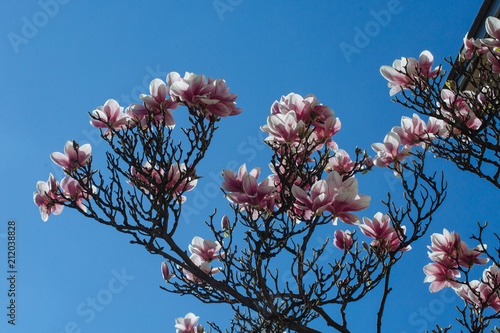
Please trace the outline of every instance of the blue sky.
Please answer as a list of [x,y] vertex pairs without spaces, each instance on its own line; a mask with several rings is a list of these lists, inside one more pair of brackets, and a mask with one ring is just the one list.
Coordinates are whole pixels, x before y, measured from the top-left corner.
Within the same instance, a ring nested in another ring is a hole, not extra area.
[[[92,144],[94,159],[103,158],[106,148],[90,125],[88,113],[112,97],[123,104],[139,102],[139,93],[146,93],[151,80],[156,77],[163,79],[171,71],[195,73],[225,79],[243,111],[241,115],[222,120],[210,151],[197,171],[206,177],[188,197],[191,214],[184,219],[178,241],[187,247],[194,235],[210,237],[203,223],[215,206],[227,211],[226,200],[213,190],[221,169],[235,169],[245,162],[251,167],[261,166],[266,175],[270,152],[260,141],[265,137],[258,128],[265,123],[272,102],[291,92],[316,95],[319,101],[333,109],[342,122],[342,130],[334,137],[339,146],[353,155],[356,145],[367,150],[373,142],[382,142],[385,134],[410,112],[391,102],[386,82],[379,73],[379,67],[403,56],[417,57],[425,49],[433,53],[437,63],[444,57],[455,56],[480,6],[481,1],[348,1],[252,1],[248,0],[186,1],[114,1],[96,2],[43,0],[4,3],[0,24],[0,72],[5,124],[0,134],[0,175],[4,190],[0,192],[0,265],[2,277],[6,275],[6,243],[7,221],[15,219],[17,226],[17,315],[15,328],[6,323],[7,278],[0,279],[0,331],[5,332],[174,332],[174,319],[193,311],[203,323],[214,320],[224,328],[230,317],[227,307],[202,304],[193,298],[169,294],[161,290],[160,258],[148,254],[143,248],[129,244],[129,237],[67,210],[43,223],[32,198],[37,180],[46,180],[51,172],[59,179],[64,175],[49,159],[50,153],[62,150],[67,139]],[[420,332],[438,322],[444,325],[453,322],[455,306],[462,302],[449,291],[430,294],[421,268],[428,262],[426,246],[430,237],[424,236],[405,257],[392,276],[394,290],[388,300],[384,325],[387,332]],[[452,164],[437,160],[431,166],[444,171],[449,185],[448,198],[437,214],[429,232],[441,232],[443,227],[468,235],[475,231],[476,222],[488,221],[492,231],[499,229],[496,218],[498,194],[494,187],[456,169]],[[398,185],[386,170],[379,170],[359,179],[360,193],[371,195],[373,205],[361,214],[371,218],[382,206],[378,203],[388,190],[400,195]],[[373,296],[353,307],[350,315],[352,331],[373,331],[379,294]],[[368,32],[364,41],[356,37],[359,31]],[[382,19],[381,10],[391,14]],[[333,245],[328,253],[335,256]]]

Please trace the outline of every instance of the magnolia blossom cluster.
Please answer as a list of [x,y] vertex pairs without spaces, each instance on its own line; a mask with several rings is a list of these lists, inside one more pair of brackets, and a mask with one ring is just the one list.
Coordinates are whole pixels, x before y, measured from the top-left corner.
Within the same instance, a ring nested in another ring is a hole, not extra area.
[[[36,190],[33,195],[34,203],[39,207],[42,220],[47,221],[51,213],[57,215],[61,213],[64,207],[64,203],[71,202],[75,203],[78,208],[87,213],[87,208],[84,204],[84,200],[89,198],[90,194],[73,178],[69,176],[64,177],[60,183],[55,178],[51,173],[47,182],[41,181],[37,181]],[[94,188],[91,192],[95,192]]]
[[[401,144],[411,146],[422,145],[427,139],[431,141],[440,136],[445,137],[449,136],[449,128],[443,120],[439,120],[430,116],[427,125],[414,113],[412,120],[404,116],[401,122],[403,126],[393,128],[392,132],[396,133],[399,138],[392,134],[388,135],[384,141],[384,147],[380,144],[371,145],[378,154],[375,165],[384,167],[392,163],[395,158],[405,158],[409,150],[406,146],[399,154],[396,150]],[[382,75],[389,81],[390,92],[391,96],[404,89],[414,89],[417,84],[421,83],[422,74],[428,79],[434,78],[441,73],[440,66],[430,71],[433,61],[433,55],[428,51],[423,51],[418,61],[413,58],[405,58],[395,61],[393,67],[383,65],[380,70]],[[443,102],[437,105],[440,115],[455,123],[457,119],[470,129],[476,130],[482,125],[475,113],[485,106],[486,100],[485,93],[474,94],[470,91],[462,92],[459,97],[452,91],[448,89],[442,89],[440,97]],[[461,134],[455,128],[454,134]],[[470,104],[476,104],[475,108]]]
[[[390,216],[379,212],[374,215],[372,220],[366,217],[363,218],[363,224],[359,225],[362,233],[367,236],[374,239],[370,244],[370,245],[378,250],[390,252],[394,251],[400,247],[400,244],[406,232],[406,227],[402,225],[397,232],[391,224]],[[411,245],[400,249],[400,251],[407,251],[411,249]]]
[[472,305],[476,308],[480,308],[484,309],[489,307],[493,308],[495,312],[500,312],[500,276],[499,267],[494,264],[483,271],[482,279],[478,280],[472,280],[467,284],[463,284],[455,290],[458,295],[468,303]]
[[426,275],[424,282],[431,282],[429,289],[432,292],[436,292],[446,287],[452,287],[460,297],[470,304],[478,308],[485,308],[492,307],[496,312],[500,311],[500,279],[498,268],[495,264],[484,270],[482,280],[475,280],[464,282],[458,280],[461,276],[460,270],[468,270],[476,264],[486,264],[490,259],[479,257],[487,247],[483,244],[471,249],[462,241],[459,234],[455,232],[450,232],[445,228],[442,234],[434,233],[431,237],[432,245],[427,247],[431,250],[428,257],[434,262],[424,266],[424,272]]
[[[414,89],[418,84],[422,82],[422,77],[429,79],[437,77],[442,71],[440,65],[432,71],[433,57],[429,51],[423,51],[418,60],[411,58],[402,58],[402,60],[395,60],[393,66],[382,66],[380,70],[382,76],[388,80],[388,85],[391,89],[389,94],[392,96],[404,89]],[[458,95],[454,92],[448,89],[441,90],[441,98],[443,102],[437,105],[440,110],[441,115],[455,123],[458,118],[466,127],[476,131],[483,123],[475,116],[484,107],[486,107],[486,100],[485,95],[491,92],[487,89],[477,94],[471,91],[466,91],[462,92]],[[465,37],[463,51],[461,55],[462,59],[470,59],[474,56],[486,53],[486,58],[491,65],[491,70],[495,73],[500,73],[500,20],[495,17],[489,17],[486,21],[485,26],[490,38],[477,39]],[[460,134],[460,131],[455,129],[453,134]],[[493,100],[496,96],[490,96]],[[446,131],[442,135],[447,135]]]
[[[51,213],[57,215],[61,213],[64,207],[64,203],[73,202],[82,211],[86,212],[87,208],[84,204],[84,200],[89,198],[91,194],[84,189],[76,179],[68,175],[59,182],[51,173],[47,182],[42,181],[38,181],[36,187],[37,191],[34,192],[33,197],[34,203],[39,207],[42,220],[47,221]],[[54,163],[62,167],[65,173],[69,174],[78,168],[85,166],[89,161],[91,154],[91,145],[87,144],[80,146],[75,142],[67,141],[64,148],[64,154],[59,152],[53,152],[50,156]],[[95,189],[90,189],[94,193]]]
[[[486,101],[485,94],[482,92],[477,95],[470,91],[466,91],[460,94],[463,96],[458,96],[452,91],[444,88],[441,92],[441,98],[444,103],[438,103],[437,107],[440,109],[440,114],[454,123],[456,118],[462,122],[469,128],[476,130],[481,126],[481,122],[476,116],[474,112],[479,112],[481,108],[485,106]],[[412,68],[417,68],[418,75],[405,74],[405,69],[382,66],[381,71],[382,75],[389,81],[388,86],[392,88],[390,92],[391,96],[403,89],[410,89],[414,88],[419,79],[421,73],[428,73],[430,68],[428,64],[433,62],[428,59],[433,59],[432,55],[428,51],[424,51],[421,55],[420,60],[416,65],[409,66]],[[427,133],[424,131],[425,127],[419,127],[414,120],[411,128],[414,133],[409,133],[413,135],[420,133],[420,138],[434,139],[435,135],[444,136],[448,135],[443,121],[430,117],[428,121],[433,123],[439,127],[432,130],[428,128]],[[425,76],[432,78],[436,77],[440,72],[437,68]],[[427,66],[425,70],[418,70],[421,61],[423,61]],[[422,142],[416,135],[415,139],[421,144]],[[475,110],[471,104],[477,105]],[[410,58],[411,62],[415,62],[415,59]],[[397,60],[398,64],[402,62]]]
[[237,95],[233,93],[229,93],[229,88],[227,88],[225,80],[221,79],[215,79],[209,78],[207,83],[205,75],[197,75],[193,73],[186,72],[182,79],[177,72],[172,72],[167,75],[167,83],[170,88],[170,93],[174,101],[185,104],[190,107],[199,107],[205,112],[207,117],[212,115],[220,117],[234,116],[240,114],[242,110],[236,107],[236,103]]
[[343,222],[349,224],[360,224],[360,218],[356,215],[349,212],[363,210],[369,206],[370,200],[370,196],[358,194],[358,180],[352,177],[344,181],[337,171],[333,171],[328,174],[327,178],[316,181],[311,187],[308,193],[298,185],[292,185],[292,193],[296,200],[294,205],[296,214],[303,217],[306,220],[310,220],[313,216],[321,215],[326,211],[332,215],[334,224],[337,224],[337,218]]
[[[90,125],[105,130],[103,134],[106,139],[110,140],[115,132],[133,128],[139,126],[144,129],[154,126],[164,125],[172,130],[175,126],[175,122],[172,111],[180,105],[197,108],[208,118],[212,116],[219,117],[233,116],[243,112],[236,105],[237,94],[229,93],[225,80],[208,78],[208,83],[205,76],[186,72],[184,78],[174,71],[167,75],[166,83],[160,79],[153,79],[150,84],[150,94],[140,94],[142,104],[132,104],[125,109],[113,99],[107,100],[105,104],[92,111]],[[51,213],[57,216],[62,210],[65,202],[72,201],[82,210],[87,211],[82,201],[90,196],[84,191],[75,179],[68,176],[59,183],[51,174],[49,180],[45,182],[41,181],[37,183],[37,190],[34,194],[34,202],[40,209],[42,218],[45,222]],[[139,171],[132,167],[130,171],[131,177],[129,183],[138,187],[146,193],[157,191],[157,187],[166,176],[168,180],[165,186],[168,190],[175,188],[173,194],[176,200],[182,203],[187,199],[181,194],[192,189],[196,186],[197,180],[194,174],[180,181],[181,177],[187,170],[186,165],[176,163],[171,166],[168,172],[146,162]],[[91,148],[89,144],[80,146],[75,142],[68,141],[64,148],[64,153],[56,152],[51,155],[51,159],[69,175],[76,169],[85,166],[89,161],[91,154]]]
[[[481,126],[482,122],[478,119],[473,111],[473,107],[470,101],[474,101],[477,105],[478,109],[484,107],[486,103],[486,98],[483,93],[475,94],[471,91],[466,91],[462,93],[465,97],[458,96],[452,91],[448,89],[443,89],[441,92],[441,97],[444,103],[438,106],[440,107],[441,114],[451,121],[455,122],[454,116],[458,118],[466,126],[471,129],[476,130]],[[455,135],[460,133],[458,129],[454,129]]]
[[204,333],[205,331],[203,327],[198,323],[199,317],[194,315],[193,313],[189,313],[184,317],[177,318],[175,319],[176,323],[175,325],[176,331],[176,333]]
[[[411,246],[403,247],[399,249],[401,243],[406,232],[406,227],[402,225],[398,233],[392,225],[389,215],[384,215],[378,211],[372,219],[363,216],[363,223],[358,226],[363,234],[368,237],[373,239],[370,245],[376,250],[382,252],[390,252],[398,250],[401,251],[407,251],[411,249]],[[334,236],[334,245],[341,250],[349,250],[352,246],[354,242],[351,231],[336,230]]]
[[337,149],[337,146],[331,137],[340,130],[341,124],[338,118],[335,118],[333,110],[319,103],[314,95],[307,95],[305,98],[298,94],[291,93],[286,96],[282,96],[281,100],[274,102],[267,120],[267,124],[261,127],[261,130],[270,135],[264,140],[278,148],[285,144],[291,147],[293,152],[300,153],[304,151],[307,145],[314,147],[308,153],[318,150],[326,143],[332,149]]
[[341,149],[337,149],[334,155],[329,160],[325,168],[327,172],[335,171],[341,175],[347,174],[355,168],[356,162],[352,161],[349,155],[345,150]]
[[226,196],[229,201],[236,204],[247,211],[252,209],[254,218],[257,218],[259,212],[270,212],[274,211],[277,194],[277,190],[273,182],[269,177],[258,183],[257,180],[260,174],[260,169],[259,167],[252,169],[249,173],[245,163],[239,169],[238,174],[231,170],[223,170],[222,175],[225,181],[221,183],[222,188],[227,192]]
[[427,124],[415,113],[412,118],[403,116],[401,120],[401,126],[395,126],[386,136],[383,143],[376,143],[372,144],[372,149],[378,154],[374,159],[374,164],[379,167],[386,167],[393,164],[396,169],[399,162],[403,162],[406,158],[411,155],[411,147],[420,146],[435,139],[439,136],[445,136],[448,130],[444,121],[437,119],[433,117],[429,117]]
[[[337,171],[333,171],[328,174],[327,178],[315,181],[312,186],[302,185],[302,181],[299,176],[289,180],[292,184],[291,191],[295,199],[294,208],[294,214],[305,220],[309,220],[315,216],[321,215],[326,211],[332,215],[334,224],[336,224],[338,219],[348,224],[360,224],[360,217],[350,212],[363,210],[369,206],[370,196],[358,194],[358,181],[354,178],[348,178],[345,182]],[[259,214],[273,212],[275,208],[280,207],[280,193],[282,186],[276,174],[271,175],[258,184],[257,180],[260,174],[260,167],[248,172],[245,164],[240,167],[238,174],[230,170],[223,170],[224,181],[221,185],[226,192],[226,196],[229,201],[236,204],[245,210],[252,210],[253,218],[257,218]]]
[[[338,148],[331,137],[340,130],[340,121],[334,117],[334,111],[319,103],[314,95],[308,95],[304,98],[297,94],[292,93],[273,103],[267,122],[261,129],[270,135],[265,139],[279,155],[284,152],[293,153],[296,159],[291,161],[282,161],[280,166],[270,165],[272,174],[259,183],[260,168],[256,168],[248,172],[245,164],[240,167],[238,174],[230,170],[224,170],[222,174],[224,179],[222,186],[229,201],[237,205],[244,210],[251,211],[252,218],[256,219],[261,214],[269,213],[282,206],[281,197],[293,195],[295,200],[292,214],[304,220],[309,220],[328,211],[332,216],[335,225],[338,219],[349,224],[360,224],[360,217],[349,212],[365,209],[369,205],[370,197],[365,195],[358,195],[358,184],[356,179],[352,178],[344,180],[342,177],[352,171],[356,165],[345,151]],[[326,144],[335,152],[326,165],[325,170],[329,174],[326,179],[312,179],[306,183],[297,172],[287,174],[288,162],[292,165],[299,161],[309,160],[311,153],[320,149]],[[361,167],[369,168],[373,163],[371,159],[367,159],[366,165]],[[281,178],[286,177],[286,184],[282,184]]]
[[138,103],[128,106],[125,110],[114,99],[110,99],[103,105],[92,112],[91,125],[98,128],[105,129],[104,135],[108,139],[112,137],[112,133],[137,126],[148,128],[149,124],[156,126],[164,125],[172,130],[175,126],[172,110],[176,109],[180,104],[190,107],[198,108],[207,118],[211,116],[224,117],[237,115],[243,111],[236,106],[237,95],[229,92],[224,79],[215,79],[209,78],[207,83],[206,76],[186,72],[183,79],[177,72],[172,72],[167,75],[166,82],[156,78],[150,82],[150,94],[140,94],[142,104]]
[[178,103],[174,102],[170,96],[170,88],[160,79],[154,79],[150,84],[150,95],[142,94],[140,96],[143,104],[138,103],[130,105],[125,112],[127,116],[135,121],[135,124],[139,123],[142,128],[146,128],[148,124],[148,121],[157,126],[164,123],[166,127],[173,129],[175,126],[175,122],[172,111],[178,107]]
[[[187,169],[184,163],[181,164],[175,163],[170,166],[168,173],[164,170],[156,166],[152,166],[150,162],[145,162],[140,170],[136,170],[133,166],[130,171],[131,179],[128,183],[138,187],[145,193],[151,193],[149,192],[158,193],[158,185],[162,184],[162,179],[166,179],[165,189],[168,191],[174,189],[173,193],[174,197],[178,202],[183,203],[186,201],[186,197],[182,195],[184,192],[191,191],[197,184],[197,180],[195,174],[184,177]],[[182,176],[184,179],[180,180]]]
[[486,53],[487,60],[491,63],[493,73],[500,73],[500,21],[498,18],[491,16],[486,19],[485,26],[487,32],[490,36],[490,38],[477,39],[469,38],[467,33],[464,39],[464,47],[461,56],[464,59],[471,59],[475,55]]
[[428,51],[423,51],[420,55],[418,60],[412,57],[408,58],[403,57],[401,60],[397,59],[394,61],[392,67],[385,65],[380,68],[381,75],[388,80],[388,87],[391,88],[390,93],[391,96],[395,95],[403,89],[415,89],[416,85],[421,85],[423,79],[427,80],[435,78],[441,73],[442,73],[441,66],[437,66],[433,70],[432,67],[434,60],[433,55]]

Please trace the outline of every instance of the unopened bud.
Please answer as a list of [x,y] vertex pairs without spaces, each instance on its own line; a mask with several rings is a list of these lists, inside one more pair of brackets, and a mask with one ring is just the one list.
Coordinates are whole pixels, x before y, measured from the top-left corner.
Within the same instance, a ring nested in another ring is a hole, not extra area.
[[162,275],[164,280],[167,282],[174,276],[174,274],[170,274],[169,268],[167,262],[162,262],[161,267]]
[[221,226],[222,230],[226,231],[230,230],[230,223],[229,219],[227,215],[224,215],[221,221]]

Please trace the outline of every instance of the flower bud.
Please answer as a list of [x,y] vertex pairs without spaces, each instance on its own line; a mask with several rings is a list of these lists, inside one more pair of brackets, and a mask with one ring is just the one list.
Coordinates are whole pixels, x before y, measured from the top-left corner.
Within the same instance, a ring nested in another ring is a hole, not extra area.
[[230,223],[229,219],[227,215],[224,215],[221,221],[221,226],[222,230],[227,231],[231,230],[230,229]]
[[172,278],[174,275],[175,274],[170,274],[169,268],[167,264],[167,262],[162,262],[161,267],[162,274],[163,278],[167,283],[171,277]]
[[336,230],[334,236],[335,236],[334,241],[334,245],[338,248],[342,250],[347,250],[351,248],[353,243],[353,238],[352,240],[351,232],[349,231]]

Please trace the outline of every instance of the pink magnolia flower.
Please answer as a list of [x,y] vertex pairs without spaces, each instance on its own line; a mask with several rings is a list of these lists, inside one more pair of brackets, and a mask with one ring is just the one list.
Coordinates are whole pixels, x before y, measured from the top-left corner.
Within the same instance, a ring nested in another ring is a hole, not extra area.
[[[279,144],[286,143],[292,143],[292,146],[299,147],[298,152],[302,151],[304,143],[310,143],[314,141],[318,146],[316,150],[320,149],[325,142],[333,149],[337,148],[331,137],[340,130],[341,124],[338,118],[334,118],[334,113],[332,109],[319,103],[314,95],[310,94],[303,98],[300,94],[291,93],[286,96],[282,96],[280,101],[275,101],[271,108],[271,114],[268,118],[268,124],[261,127],[261,130],[270,134],[266,141]],[[309,141],[303,142],[306,137]]]
[[495,263],[488,268],[483,271],[483,277],[482,281],[487,284],[494,288],[499,285],[500,285],[500,270],[499,268]]
[[411,153],[411,148],[406,145],[399,151],[401,144],[401,140],[398,134],[394,132],[389,132],[384,139],[384,143],[376,143],[372,144],[372,148],[377,154],[374,160],[374,164],[379,167],[386,167],[396,162],[401,162],[405,160]]
[[193,174],[179,182],[181,175],[187,173],[187,168],[184,163],[180,164],[176,163],[171,166],[167,177],[171,180],[166,184],[166,188],[170,189],[175,187],[174,197],[179,200],[183,203],[186,201],[186,197],[181,194],[192,190],[196,187],[197,183],[196,175]]
[[207,113],[207,117],[211,115],[215,115],[220,117],[235,116],[243,111],[236,107],[236,103],[237,95],[233,93],[229,93],[229,88],[227,88],[226,83],[223,79],[219,79],[215,80],[209,77],[208,83],[204,75],[197,75],[192,73],[186,72],[183,79],[177,72],[170,72],[167,77],[167,83],[170,88],[170,94],[175,102],[184,102],[188,107],[198,106],[202,107]]
[[405,66],[407,66],[408,62],[406,58],[402,58],[402,60],[398,59],[394,60],[392,67],[385,65],[381,66],[380,71],[381,75],[388,81],[388,87],[391,88],[390,92],[390,96],[395,95],[403,89],[413,88],[414,86],[411,76],[405,74],[406,72]]
[[478,55],[488,51],[488,47],[484,45],[480,39],[468,38],[468,33],[467,33],[464,38],[464,47],[461,54],[461,58],[467,59],[471,59],[474,55]]
[[129,116],[123,112],[123,107],[120,107],[118,103],[113,99],[108,99],[104,105],[99,107],[92,112],[93,117],[90,121],[91,125],[97,128],[107,128],[104,134],[106,138],[110,138],[112,134],[111,130],[118,131],[128,128],[130,120],[130,116]]
[[443,253],[447,255],[452,257],[456,257],[460,247],[461,239],[459,234],[455,232],[450,233],[447,229],[443,229],[443,234],[435,233],[431,234],[431,241],[432,245],[427,247],[434,253]]
[[478,258],[486,248],[485,244],[480,245],[473,249],[469,249],[466,243],[461,240],[459,234],[452,232],[450,233],[447,229],[443,229],[443,234],[435,233],[431,236],[432,245],[427,247],[432,251],[428,253],[430,259],[437,263],[438,263],[445,267],[452,269],[458,268],[459,265],[463,267],[470,268],[475,264],[486,264],[489,260],[486,258]]
[[270,114],[267,119],[267,125],[261,126],[261,130],[270,135],[264,140],[268,142],[281,144],[286,143],[296,147],[301,145],[303,140],[307,133],[307,126],[302,120],[298,121],[295,111],[291,111],[286,114]]
[[210,113],[214,114],[220,117],[233,116],[241,113],[242,109],[236,107],[236,103],[237,95],[233,93],[229,93],[229,88],[227,88],[226,81],[220,78],[215,80],[209,77],[208,85],[211,89],[210,98],[209,100],[204,100]]
[[[500,312],[500,300],[498,287],[494,288],[498,285],[498,267],[494,265],[484,271],[482,281],[474,280],[461,284],[459,287],[455,288],[456,293],[464,300],[476,308],[485,309],[491,306],[496,312]],[[496,280],[494,283],[491,279]]]
[[150,95],[141,94],[140,97],[144,104],[132,104],[125,110],[126,114],[137,121],[139,121],[142,128],[146,128],[149,120],[153,125],[158,126],[164,122],[166,127],[173,129],[175,126],[175,119],[174,121],[172,110],[178,108],[178,103],[174,102],[168,95],[169,93],[169,89],[163,81],[159,79],[153,79],[150,84]]
[[35,204],[39,207],[42,220],[47,221],[51,213],[57,215],[61,213],[64,207],[63,203],[65,200],[60,195],[59,183],[51,173],[47,182],[42,181],[38,181],[36,186],[37,190],[33,195],[33,199]]
[[417,83],[421,82],[420,76],[429,79],[437,77],[442,71],[440,66],[438,66],[432,70],[432,66],[434,61],[433,55],[428,51],[423,51],[420,55],[418,61],[414,58],[408,58],[396,59],[393,63],[392,67],[385,65],[380,68],[381,75],[388,80],[388,85],[391,89],[389,94],[392,96],[404,89],[414,89]]
[[[77,180],[67,175],[61,182],[62,194],[67,200],[75,202],[75,203],[82,211],[87,212],[87,208],[84,204],[85,199],[89,198],[89,193],[81,187]],[[93,194],[96,190],[93,185],[92,192]]]
[[224,181],[221,185],[227,193],[226,196],[229,201],[239,205],[244,209],[251,208],[255,209],[254,216],[259,211],[273,211],[275,204],[276,188],[270,178],[264,179],[261,183],[257,183],[257,179],[260,174],[260,168],[255,168],[249,174],[247,171],[246,164],[244,164],[239,168],[238,175],[230,170],[223,170],[223,174]]
[[193,313],[188,313],[184,318],[180,317],[175,319],[176,323],[175,327],[176,329],[176,333],[203,333],[204,331],[203,327],[199,324],[197,324],[199,317],[194,315]]
[[356,178],[349,178],[344,182],[338,172],[332,171],[325,180],[319,180],[314,183],[307,194],[300,186],[292,185],[292,193],[296,199],[295,207],[297,214],[301,215],[308,220],[315,215],[321,215],[325,211],[330,212],[334,217],[333,223],[336,224],[338,219],[347,224],[359,224],[360,218],[356,215],[349,212],[352,211],[359,211],[369,207],[370,197],[365,195],[358,195],[358,184]]
[[364,164],[364,165],[367,170],[371,170],[372,169],[374,165],[374,161],[372,157],[370,156],[368,156],[365,161]]
[[335,155],[330,158],[325,168],[327,172],[335,171],[342,175],[349,173],[354,167],[356,163],[350,159],[349,155],[346,151],[342,149],[335,150]]
[[481,302],[478,297],[479,292],[478,288],[480,284],[481,284],[479,280],[474,280],[470,281],[466,284],[462,284],[458,287],[455,288],[455,292],[465,301],[468,303],[480,308],[481,306]]
[[420,54],[416,71],[417,71],[417,75],[426,77],[427,78],[433,78],[438,77],[439,73],[443,72],[440,65],[432,69],[432,67],[434,60],[433,56],[429,51],[425,50]]
[[465,125],[469,128],[473,129],[477,129],[481,126],[482,122],[476,117],[474,113],[471,109],[466,101],[462,97],[454,95],[455,93],[447,89],[443,89],[441,92],[441,97],[444,103],[443,105],[440,105],[442,114],[450,120],[454,121],[452,114],[454,114],[460,119],[465,122]]
[[296,200],[295,206],[299,215],[302,211],[305,219],[308,220],[317,215],[321,215],[329,206],[332,202],[332,199],[335,193],[335,190],[329,181],[321,179],[315,182],[311,187],[308,194],[303,189],[296,185],[292,185],[292,193]]
[[[260,174],[260,167],[254,168],[248,173],[247,169],[246,164],[242,164],[239,169],[238,174],[231,170],[223,170],[222,175],[225,181],[221,185],[225,191],[230,192],[240,192],[244,191],[243,188],[243,180],[247,175],[254,179],[258,178]],[[251,180],[247,180],[247,186],[250,181]]]
[[353,243],[353,239],[351,233],[351,232],[346,230],[345,232],[341,230],[336,230],[334,234],[334,245],[338,248],[342,250],[349,249],[352,247]]
[[[209,262],[206,262],[201,259],[201,257],[196,254],[192,254],[189,259],[205,273],[211,275],[213,275],[219,272],[220,272],[220,268],[211,268]],[[189,281],[197,283],[201,283],[201,280],[198,278],[191,272],[188,269],[182,268],[182,272],[185,274],[185,278]]]
[[129,106],[125,111],[127,115],[141,126],[141,128],[146,129],[148,126],[148,121],[154,126],[158,126],[164,123],[167,128],[172,129],[175,127],[175,122],[172,111],[168,107],[175,109],[177,106],[177,103],[171,103],[176,105],[175,108],[171,105],[158,109],[155,108],[147,109],[141,104],[136,103]]
[[493,16],[491,16],[486,19],[485,24],[486,29],[487,33],[493,38],[487,38],[481,39],[481,43],[489,47],[500,47],[500,20]]
[[427,128],[427,139],[431,141],[435,139],[440,136],[444,137],[448,137],[449,135],[449,131],[448,126],[442,119],[438,119],[434,117],[429,117],[426,128]]
[[494,293],[492,287],[488,284],[478,280],[472,280],[465,284],[460,285],[460,287],[456,288],[455,291],[463,300],[472,305],[476,308],[485,309],[491,306],[496,312],[500,312],[500,302],[499,293],[497,289]]
[[456,270],[452,270],[438,263],[431,263],[423,267],[424,273],[427,275],[423,282],[430,282],[431,284],[429,287],[430,292],[433,293],[439,291],[445,287],[452,287],[455,289],[460,288],[460,283],[455,279],[460,277],[460,273]]
[[496,312],[500,312],[500,299],[498,289],[498,287],[495,292],[489,285],[482,283],[481,282],[477,289],[480,295],[480,299],[477,299],[481,302],[481,307],[484,308],[492,307]]
[[67,141],[64,148],[64,154],[57,152],[52,153],[50,156],[53,162],[58,165],[64,168],[65,170],[70,171],[83,166],[86,165],[91,155],[91,148],[90,144],[85,144],[80,146],[74,141]]
[[490,260],[487,258],[478,258],[483,252],[486,248],[486,244],[479,245],[475,248],[469,249],[465,242],[461,241],[460,244],[459,254],[458,258],[459,264],[463,267],[469,268],[476,264],[485,264]]
[[397,126],[393,127],[391,131],[392,132],[396,133],[399,137],[402,145],[417,146],[424,144],[424,139],[427,135],[427,130],[425,122],[416,114],[413,114],[413,117],[411,118],[403,116],[401,120],[401,127]]
[[150,95],[142,94],[139,96],[147,108],[152,109],[161,109],[165,108],[174,109],[178,107],[178,104],[174,102],[170,99],[169,92],[169,87],[166,86],[165,82],[158,78],[152,80],[149,87],[150,91]]
[[338,219],[347,224],[360,224],[360,217],[356,215],[350,211],[360,211],[366,209],[370,203],[371,197],[367,195],[362,195],[358,194],[358,182],[356,178],[351,177],[344,181],[338,172],[334,171],[327,176],[328,185],[332,190],[332,201],[327,210],[331,212],[335,217],[332,223],[336,224]]
[[478,306],[483,308],[492,307],[496,312],[500,312],[500,279],[499,268],[494,264],[488,268],[484,270],[482,279],[477,287],[476,291],[479,293],[479,298],[477,298],[477,302]]
[[219,252],[221,248],[220,242],[215,242],[209,239],[203,239],[197,236],[193,238],[192,243],[189,247],[190,252],[199,256],[203,262],[210,262],[220,257],[221,255]]
[[[389,252],[396,250],[400,245],[406,230],[405,226],[401,226],[401,231],[399,235],[391,224],[389,215],[384,215],[380,212],[377,212],[371,221],[368,217],[363,217],[363,224],[359,225],[362,233],[369,237],[374,239],[370,245],[376,248],[380,248]],[[411,249],[411,245],[400,249],[400,251],[407,251]]]
[[163,279],[167,282],[173,277],[175,276],[175,274],[171,274],[167,262],[162,262],[161,266],[161,270]]
[[281,114],[285,115],[293,111],[297,115],[297,119],[309,124],[313,114],[319,115],[324,120],[334,114],[332,110],[327,107],[320,104],[319,103],[314,95],[310,94],[304,98],[300,95],[295,93],[291,93],[286,96],[282,96],[279,102],[275,101],[271,107],[271,114]]

